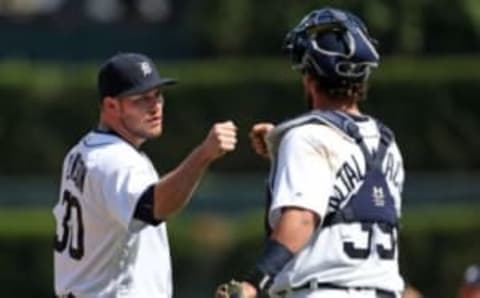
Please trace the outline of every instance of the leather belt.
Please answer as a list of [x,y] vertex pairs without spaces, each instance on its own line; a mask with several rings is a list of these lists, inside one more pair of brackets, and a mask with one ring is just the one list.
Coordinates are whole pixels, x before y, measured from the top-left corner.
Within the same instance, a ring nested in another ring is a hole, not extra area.
[[335,289],[348,291],[349,290],[373,290],[376,294],[376,298],[397,298],[396,293],[391,291],[370,287],[352,287],[342,286],[330,283],[310,282],[303,285],[280,291],[275,294],[279,297],[284,297],[288,294],[292,292],[309,289],[311,290],[322,289]]

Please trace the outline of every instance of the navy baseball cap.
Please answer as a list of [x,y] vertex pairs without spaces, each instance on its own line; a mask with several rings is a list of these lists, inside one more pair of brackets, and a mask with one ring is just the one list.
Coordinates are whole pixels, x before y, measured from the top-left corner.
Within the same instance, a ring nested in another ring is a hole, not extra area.
[[467,285],[476,287],[480,287],[480,265],[478,264],[472,264],[465,270],[464,279],[464,283]]
[[136,53],[120,53],[108,59],[101,67],[98,76],[98,88],[101,98],[108,96],[127,96],[141,94],[157,87],[176,84],[177,80],[170,78],[165,78],[161,77],[153,61],[145,55]]

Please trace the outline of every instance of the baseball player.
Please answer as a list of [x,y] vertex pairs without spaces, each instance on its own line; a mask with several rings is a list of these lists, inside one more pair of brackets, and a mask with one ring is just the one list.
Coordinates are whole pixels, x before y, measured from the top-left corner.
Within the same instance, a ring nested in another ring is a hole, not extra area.
[[100,69],[98,79],[100,98],[100,119],[98,128],[87,133],[66,155],[63,165],[59,199],[53,210],[56,222],[56,237],[54,247],[55,291],[57,297],[104,298],[172,298],[172,277],[170,255],[165,221],[187,204],[202,176],[212,162],[235,148],[236,140],[236,126],[230,121],[214,124],[206,138],[171,172],[160,178],[147,156],[139,148],[146,140],[161,136],[164,99],[162,92],[166,85],[175,84],[175,80],[161,77],[152,61],[144,55],[133,53],[123,53],[110,58]]
[[301,72],[306,96],[311,111],[276,126],[266,122],[254,125],[250,135],[253,147],[258,154],[271,157],[266,222],[268,235],[264,250],[250,272],[239,280],[218,286],[216,298],[236,297],[251,298],[267,294],[271,297],[304,298],[342,298],[353,297],[376,298],[399,298],[404,285],[398,266],[398,221],[400,216],[401,194],[404,177],[402,158],[391,130],[375,118],[360,112],[358,104],[366,95],[367,83],[371,70],[378,65],[379,59],[374,42],[362,21],[349,12],[331,8],[323,8],[310,13],[286,36],[285,49],[290,55],[294,68]]

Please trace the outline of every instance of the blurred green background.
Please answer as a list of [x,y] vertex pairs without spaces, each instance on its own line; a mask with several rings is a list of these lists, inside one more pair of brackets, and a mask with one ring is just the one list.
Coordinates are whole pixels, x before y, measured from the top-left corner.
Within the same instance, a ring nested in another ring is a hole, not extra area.
[[174,269],[176,298],[209,297],[218,283],[240,274],[253,262],[262,245],[262,220],[263,192],[268,164],[254,155],[248,147],[248,129],[254,122],[265,120],[277,122],[305,110],[299,75],[293,71],[280,49],[284,34],[311,9],[327,5],[350,9],[366,20],[372,33],[379,41],[382,63],[373,76],[369,99],[364,106],[365,111],[382,119],[395,130],[404,155],[407,171],[400,248],[401,271],[409,282],[422,291],[426,297],[446,298],[455,297],[466,265],[480,261],[480,136],[480,0],[390,0],[310,1],[262,0],[1,0],[0,5],[0,143],[0,271],[1,297],[51,297],[53,292],[52,262],[53,218],[50,210],[56,200],[59,175],[63,156],[75,141],[96,125],[98,106],[95,84],[96,71],[102,60],[119,51],[140,51],[155,58],[162,73],[178,78],[182,84],[166,92],[165,134],[144,147],[162,174],[170,170],[203,138],[214,121],[232,119],[239,125],[240,142],[238,149],[213,165],[190,205],[169,223]]

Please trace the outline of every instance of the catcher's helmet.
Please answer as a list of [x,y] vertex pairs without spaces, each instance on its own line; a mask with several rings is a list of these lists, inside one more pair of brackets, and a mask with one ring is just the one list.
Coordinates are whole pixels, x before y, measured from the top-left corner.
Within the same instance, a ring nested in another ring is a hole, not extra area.
[[303,71],[307,71],[332,83],[342,82],[361,82],[367,80],[372,67],[378,66],[379,56],[375,48],[376,41],[371,38],[364,23],[356,16],[348,12],[328,7],[312,11],[302,19],[300,23],[287,34],[284,44],[284,48],[289,54],[294,68]]

